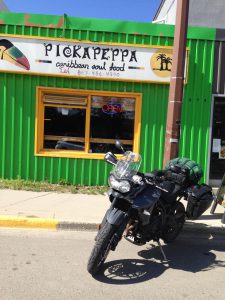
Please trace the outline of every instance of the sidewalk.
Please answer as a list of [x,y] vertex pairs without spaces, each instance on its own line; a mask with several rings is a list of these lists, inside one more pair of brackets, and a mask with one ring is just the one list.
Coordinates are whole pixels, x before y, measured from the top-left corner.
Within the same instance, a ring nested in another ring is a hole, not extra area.
[[[107,196],[99,195],[70,194],[66,193],[40,192],[19,191],[11,190],[0,190],[0,227],[15,227],[38,228],[69,229],[75,229],[96,230],[96,224],[100,223],[110,203]],[[212,232],[225,232],[225,224],[221,224],[221,220],[224,208],[218,205],[214,215],[210,215],[210,209],[196,221],[186,221],[184,230],[198,230]]]

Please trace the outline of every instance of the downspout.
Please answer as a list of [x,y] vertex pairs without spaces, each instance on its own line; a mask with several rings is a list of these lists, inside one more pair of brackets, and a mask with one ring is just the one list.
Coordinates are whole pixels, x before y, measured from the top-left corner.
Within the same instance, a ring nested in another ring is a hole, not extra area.
[[181,114],[183,94],[184,76],[186,46],[187,32],[188,22],[189,0],[178,0],[177,3],[176,17],[175,30],[174,40],[173,55],[172,70],[170,84],[167,116],[166,131],[164,153],[164,161],[163,165],[165,166],[169,160],[178,156],[179,149],[180,133]]

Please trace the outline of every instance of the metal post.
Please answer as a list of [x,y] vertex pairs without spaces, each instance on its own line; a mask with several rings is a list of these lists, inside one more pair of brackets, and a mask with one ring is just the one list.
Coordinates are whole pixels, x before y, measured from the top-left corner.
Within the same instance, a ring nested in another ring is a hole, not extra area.
[[186,38],[187,32],[188,22],[189,0],[177,0],[177,4],[176,19],[175,28],[174,43],[173,52],[172,71],[171,75],[169,95],[167,117],[166,132],[164,152],[164,167],[169,160],[178,156],[180,132],[181,112],[183,94],[184,74],[186,47]]

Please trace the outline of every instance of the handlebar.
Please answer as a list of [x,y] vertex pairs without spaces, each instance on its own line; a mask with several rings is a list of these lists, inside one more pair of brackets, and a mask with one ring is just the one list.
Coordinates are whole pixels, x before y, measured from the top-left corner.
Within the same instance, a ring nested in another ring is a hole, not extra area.
[[146,177],[145,176],[145,181],[146,183],[155,187],[162,191],[166,192],[167,194],[169,191],[163,188],[157,184]]

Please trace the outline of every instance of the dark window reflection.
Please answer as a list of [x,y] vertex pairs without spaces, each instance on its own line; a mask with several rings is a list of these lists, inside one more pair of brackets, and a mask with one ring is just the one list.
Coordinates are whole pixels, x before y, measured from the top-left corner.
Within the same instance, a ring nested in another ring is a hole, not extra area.
[[[89,153],[103,153],[110,151],[117,153],[121,152],[114,146],[116,139],[121,139],[126,150],[133,150],[135,106],[135,98],[125,98],[105,96],[92,96],[91,99],[90,126],[90,137]],[[80,108],[74,108],[68,107],[72,103],[65,100],[66,105],[56,103],[49,105],[51,101],[59,101],[56,98],[48,100],[50,96],[48,94],[48,98],[45,102],[44,113],[44,149],[60,149],[84,151],[86,146],[85,141],[86,109]]]
[[[119,139],[124,140],[124,145],[127,150],[132,150],[133,146],[134,130],[134,115],[135,99],[131,98],[110,97],[102,96],[92,96],[91,101],[91,116],[90,139],[91,137],[90,146],[91,152],[96,153],[104,153],[110,151],[116,153],[120,152],[114,146],[115,139]],[[102,141],[98,141],[98,139],[102,139]]]
[[84,150],[85,142],[85,129],[86,109],[73,108],[53,107],[45,107],[44,122],[44,148],[51,149],[56,149],[79,150]]
[[[215,97],[214,108],[213,121],[212,142],[211,164],[210,169],[210,179],[222,179],[223,176],[225,172],[225,98],[219,97]],[[216,147],[215,143],[216,141],[219,146],[220,143],[220,150]]]

